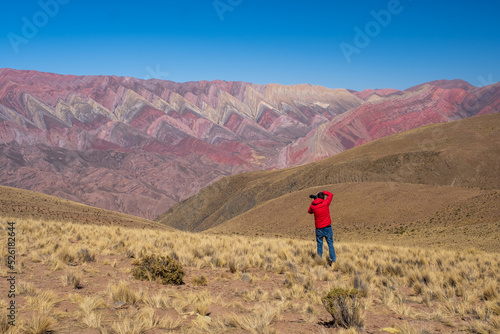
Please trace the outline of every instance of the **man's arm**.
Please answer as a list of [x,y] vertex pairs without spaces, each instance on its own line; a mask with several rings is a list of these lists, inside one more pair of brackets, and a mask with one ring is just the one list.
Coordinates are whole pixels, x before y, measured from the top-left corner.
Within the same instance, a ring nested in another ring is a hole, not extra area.
[[329,192],[324,190],[323,193],[328,196],[327,197],[326,201],[327,205],[331,205],[329,204],[331,203],[333,198],[333,194]]

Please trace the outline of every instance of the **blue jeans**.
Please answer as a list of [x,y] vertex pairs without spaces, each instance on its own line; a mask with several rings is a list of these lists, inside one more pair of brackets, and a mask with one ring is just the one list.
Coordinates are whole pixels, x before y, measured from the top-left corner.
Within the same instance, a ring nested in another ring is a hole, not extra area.
[[317,252],[320,257],[322,257],[323,251],[323,237],[325,237],[329,250],[329,255],[332,262],[336,262],[336,257],[335,250],[333,244],[333,233],[332,228],[333,227],[329,226],[328,227],[317,229],[316,230]]

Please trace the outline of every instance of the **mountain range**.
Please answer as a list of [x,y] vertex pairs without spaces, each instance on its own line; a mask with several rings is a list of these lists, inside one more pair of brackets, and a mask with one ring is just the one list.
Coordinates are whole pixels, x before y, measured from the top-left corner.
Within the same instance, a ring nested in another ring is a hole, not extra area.
[[404,90],[386,89],[355,91],[307,85],[284,86],[275,84],[259,85],[242,82],[208,81],[178,83],[154,79],[143,80],[127,77],[103,76],[77,76],[7,69],[0,70],[0,185],[32,190],[98,207],[151,219],[156,217],[175,204],[195,194],[201,189],[225,176],[251,171],[270,170],[302,165],[328,157],[376,139],[422,126],[500,112],[500,83],[482,87],[475,87],[461,80],[430,82]]

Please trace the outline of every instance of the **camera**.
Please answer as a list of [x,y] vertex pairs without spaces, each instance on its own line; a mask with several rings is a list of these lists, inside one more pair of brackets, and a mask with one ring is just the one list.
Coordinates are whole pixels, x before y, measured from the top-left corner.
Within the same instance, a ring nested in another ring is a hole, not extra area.
[[315,195],[309,195],[309,198],[313,199],[317,199],[317,196]]

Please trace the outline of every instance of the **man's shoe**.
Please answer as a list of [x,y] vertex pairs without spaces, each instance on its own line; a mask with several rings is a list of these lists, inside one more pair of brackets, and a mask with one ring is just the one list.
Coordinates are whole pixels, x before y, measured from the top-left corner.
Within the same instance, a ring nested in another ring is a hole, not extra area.
[[338,266],[336,262],[332,262],[331,266],[333,271],[337,271],[339,270]]

